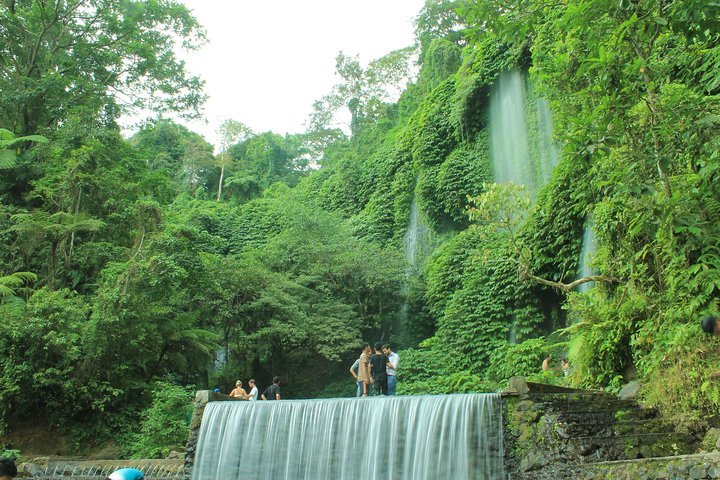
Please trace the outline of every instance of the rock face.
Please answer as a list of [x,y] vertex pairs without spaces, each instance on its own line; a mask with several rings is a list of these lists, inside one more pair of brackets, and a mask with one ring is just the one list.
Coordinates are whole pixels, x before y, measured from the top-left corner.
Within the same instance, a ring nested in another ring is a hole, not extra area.
[[[552,393],[538,392],[539,387],[529,383],[528,393],[506,398],[506,414],[505,445],[506,467],[512,480],[546,480],[597,478],[641,478],[641,476],[590,476],[617,469],[603,462],[631,460],[673,456],[693,452],[697,439],[689,434],[675,431],[674,426],[664,423],[655,410],[641,408],[635,401],[621,399],[605,393],[566,390]],[[686,476],[648,477],[644,478],[708,478],[710,466],[705,466],[703,462],[690,465]]]

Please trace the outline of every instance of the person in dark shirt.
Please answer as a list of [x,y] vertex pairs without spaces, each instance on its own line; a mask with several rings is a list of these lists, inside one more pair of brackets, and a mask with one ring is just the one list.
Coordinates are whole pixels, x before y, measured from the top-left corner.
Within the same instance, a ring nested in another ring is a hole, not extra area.
[[276,376],[273,379],[273,385],[267,387],[261,396],[262,400],[281,400],[280,389],[280,377]]
[[374,384],[373,393],[376,395],[387,395],[388,393],[387,366],[388,358],[382,351],[382,343],[379,342],[374,345],[375,353],[370,357],[371,373],[374,380]]

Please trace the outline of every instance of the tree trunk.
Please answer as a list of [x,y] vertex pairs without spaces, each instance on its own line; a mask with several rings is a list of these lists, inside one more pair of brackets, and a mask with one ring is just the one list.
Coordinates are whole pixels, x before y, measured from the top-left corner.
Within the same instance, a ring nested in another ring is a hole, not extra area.
[[219,201],[221,197],[222,191],[222,186],[224,175],[224,166],[221,166],[220,179],[219,177],[218,187],[218,191],[216,201]]

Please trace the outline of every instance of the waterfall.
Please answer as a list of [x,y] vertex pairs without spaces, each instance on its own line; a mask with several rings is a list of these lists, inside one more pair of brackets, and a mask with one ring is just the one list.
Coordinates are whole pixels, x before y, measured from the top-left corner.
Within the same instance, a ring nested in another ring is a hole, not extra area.
[[213,371],[217,372],[223,369],[227,364],[227,346],[222,346],[215,351],[215,357],[213,365]]
[[495,179],[497,183],[511,182],[518,185],[525,185],[531,198],[535,199],[540,189],[550,181],[553,168],[558,164],[559,158],[558,151],[552,139],[552,113],[545,99],[536,97],[530,84],[520,72],[513,70],[501,73],[490,95],[489,119],[490,145]]
[[546,185],[551,179],[553,169],[559,162],[559,156],[557,148],[553,141],[553,127],[552,114],[547,101],[541,98],[536,98],[535,102],[537,118],[537,130],[538,134],[537,141],[539,160],[539,177],[542,186]]
[[192,480],[272,479],[277,480],[327,479],[338,480],[416,480],[445,478],[494,480],[504,478],[501,400],[498,394],[466,394],[456,395],[412,397],[376,397],[361,399],[308,400],[268,402],[212,402],[207,405],[202,423]]
[[[578,278],[580,278],[592,275],[597,272],[592,268],[591,263],[597,248],[597,244],[593,228],[593,224],[592,220],[588,220],[586,223],[583,236],[581,252],[578,267]],[[585,293],[589,291],[593,287],[595,282],[588,282],[578,286],[577,288],[578,292]]]
[[404,251],[406,262],[406,278],[419,270],[423,259],[427,254],[430,231],[428,227],[423,221],[420,210],[414,197],[411,202],[408,224],[404,238]]
[[496,183],[512,182],[518,185],[525,185],[530,192],[535,192],[535,184],[532,168],[525,116],[526,97],[523,78],[518,71],[509,71],[501,74],[490,97],[489,121],[490,129],[490,147]]

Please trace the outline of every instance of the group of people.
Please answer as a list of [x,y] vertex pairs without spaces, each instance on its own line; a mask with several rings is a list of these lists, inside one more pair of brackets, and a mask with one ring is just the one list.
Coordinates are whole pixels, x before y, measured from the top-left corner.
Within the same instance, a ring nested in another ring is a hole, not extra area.
[[363,343],[360,356],[350,368],[350,373],[355,379],[357,383],[357,397],[364,397],[373,394],[395,396],[397,383],[397,370],[400,359],[397,353],[393,352],[389,344],[384,345],[379,342],[374,345],[374,352],[369,343]]
[[[228,395],[235,398],[239,398],[245,400],[254,401],[258,400],[258,389],[254,379],[250,379],[247,384],[251,389],[249,393],[244,389],[241,380],[237,380],[234,388]],[[273,379],[273,384],[266,388],[264,392],[260,396],[261,400],[281,400],[280,377],[276,376]],[[215,391],[219,393],[219,388]]]

